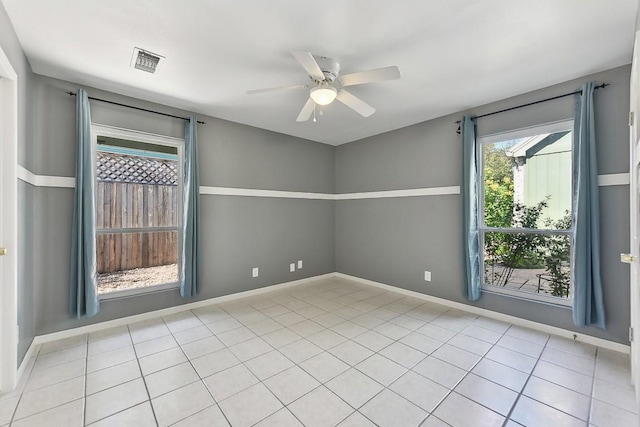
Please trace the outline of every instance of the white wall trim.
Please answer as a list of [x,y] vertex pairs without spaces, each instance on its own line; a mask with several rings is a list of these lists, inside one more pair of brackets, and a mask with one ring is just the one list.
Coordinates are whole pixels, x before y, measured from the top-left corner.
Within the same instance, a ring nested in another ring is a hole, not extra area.
[[34,186],[41,187],[73,188],[75,188],[75,178],[73,177],[38,175],[34,174],[22,166],[18,165],[17,168],[17,175],[19,179]]
[[268,292],[276,291],[307,283],[332,277],[335,277],[335,273],[329,273],[303,279],[277,284],[256,289],[212,298],[167,308],[93,324],[43,335],[36,336],[33,341],[32,346],[79,335],[98,331],[128,324],[156,318],[194,309],[247,297],[259,295]]
[[[299,192],[226,187],[206,186],[200,186],[199,193],[205,195],[218,195],[252,197],[285,198],[323,200],[350,200],[425,196],[458,195],[461,191],[460,186],[425,187],[421,188],[335,194],[329,193]],[[17,170],[18,179],[38,187],[75,188],[75,177],[39,175],[33,173],[22,166],[18,165]],[[606,186],[629,185],[629,173],[598,175],[598,186]]]
[[17,384],[20,384],[23,379],[26,379],[24,375],[28,375],[31,369],[36,357],[38,353],[39,347],[34,338],[27,351],[18,369],[17,374]]
[[298,192],[271,190],[250,189],[244,188],[218,187],[206,186],[200,186],[199,190],[200,194],[211,195],[245,196],[250,197],[290,198],[305,199],[335,200],[335,195],[326,193]]
[[460,186],[447,186],[443,187],[419,188],[413,189],[393,190],[369,192],[335,194],[335,200],[350,200],[361,199],[384,198],[407,197],[443,195],[455,195],[460,194]]
[[335,273],[336,277],[342,278],[355,281],[420,299],[463,311],[474,314],[480,315],[497,320],[555,335],[570,339],[574,339],[575,334],[575,340],[626,354],[630,354],[630,346],[595,337],[556,327],[485,309],[440,298],[428,295],[365,279],[341,273]]
[[604,174],[598,176],[598,186],[609,186],[626,185],[630,185],[630,173],[619,173],[617,174]]

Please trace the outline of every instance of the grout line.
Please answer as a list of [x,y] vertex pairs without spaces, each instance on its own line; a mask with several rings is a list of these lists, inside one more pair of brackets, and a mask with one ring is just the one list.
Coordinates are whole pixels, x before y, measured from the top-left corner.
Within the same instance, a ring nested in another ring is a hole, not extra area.
[[133,339],[131,335],[131,330],[128,324],[127,326],[127,330],[132,343],[132,346],[136,362],[137,363],[141,378],[143,382],[148,399],[148,402],[150,407],[157,427],[159,426],[159,424],[156,413],[154,408],[146,381],[145,377],[142,372],[142,370],[138,356]]
[[587,426],[591,425],[592,412],[593,408],[593,402],[595,393],[596,381],[596,376],[597,362],[599,349],[596,346],[596,352],[594,358],[592,377],[591,393],[589,397],[589,402],[587,416]]

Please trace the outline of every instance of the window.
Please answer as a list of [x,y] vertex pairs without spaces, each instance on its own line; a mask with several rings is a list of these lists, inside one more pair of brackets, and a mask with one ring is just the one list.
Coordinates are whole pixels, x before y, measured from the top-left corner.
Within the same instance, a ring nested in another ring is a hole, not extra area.
[[477,145],[480,168],[479,219],[482,289],[557,304],[570,305],[572,296],[571,260],[572,206],[572,120],[533,128],[480,138]]
[[97,281],[100,298],[118,297],[178,286],[178,268],[180,245],[182,185],[182,140],[95,125],[93,129],[95,144],[96,194],[96,223]]

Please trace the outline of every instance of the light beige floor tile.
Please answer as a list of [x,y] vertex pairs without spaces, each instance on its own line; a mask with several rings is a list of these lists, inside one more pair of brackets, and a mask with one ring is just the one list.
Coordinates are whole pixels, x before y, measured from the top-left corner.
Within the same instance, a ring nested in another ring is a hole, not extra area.
[[554,383],[585,395],[590,396],[593,388],[593,378],[591,377],[569,369],[540,360],[537,364],[532,374],[537,377]]
[[139,404],[149,399],[144,383],[141,378],[136,380],[110,388],[87,397],[86,400],[86,423],[89,424],[131,407]]
[[89,342],[88,347],[88,354],[92,355],[106,352],[120,348],[132,345],[132,340],[128,333],[124,334],[121,334],[95,341]]
[[199,381],[199,376],[189,362],[187,362],[156,372],[144,377],[149,394],[152,399],[169,392],[185,386],[194,382]]
[[87,372],[90,373],[136,359],[136,356],[132,345],[104,353],[89,356],[87,360]]
[[312,357],[323,352],[321,348],[310,342],[305,339],[303,339],[293,343],[280,348],[279,351],[284,355],[295,363],[299,363]]
[[85,375],[85,365],[86,361],[82,359],[49,368],[46,368],[35,371],[30,374],[23,391],[31,391],[81,376]]
[[171,332],[174,335],[180,332],[195,328],[204,325],[194,314],[188,311],[176,315],[162,317],[165,323]]
[[354,367],[385,386],[389,386],[394,381],[405,373],[407,369],[400,365],[384,357],[374,353],[374,355]]
[[301,337],[292,331],[286,328],[282,328],[270,333],[263,335],[262,338],[269,344],[276,349],[297,341],[301,339]]
[[52,427],[80,427],[84,425],[83,421],[84,403],[82,398],[60,406],[53,408],[22,419],[14,422],[10,425],[14,427],[39,427],[43,426]]
[[240,364],[215,374],[204,379],[204,382],[216,401],[219,402],[260,382],[244,365]]
[[215,352],[220,350],[225,347],[223,343],[215,336],[211,336],[197,341],[191,342],[182,346],[181,347],[186,356],[191,360],[198,358],[207,354]]
[[44,369],[62,365],[74,361],[87,358],[87,348],[86,344],[80,346],[72,347],[54,351],[38,356],[33,367],[33,372]]
[[4,425],[10,422],[16,408],[20,399],[20,395],[13,397],[0,400],[0,425]]
[[427,417],[428,413],[390,390],[385,389],[366,404],[359,410],[366,417],[377,425],[381,427],[412,426],[417,426]]
[[426,354],[430,354],[435,351],[443,345],[441,341],[432,338],[418,332],[414,332],[400,339],[400,342],[411,347],[416,349]]
[[273,348],[263,340],[258,337],[243,342],[230,347],[230,349],[240,361],[244,362],[253,358],[261,355],[273,350]]
[[129,325],[130,334],[134,344],[136,344],[170,335],[170,331],[161,319],[157,318],[136,323]]
[[217,306],[209,306],[200,308],[191,310],[204,324],[208,324],[231,318],[231,316],[223,310]]
[[349,365],[342,361],[338,358],[327,352],[323,352],[315,356],[300,363],[299,366],[314,377],[314,378],[322,383],[324,383],[335,377],[341,373],[349,369]]
[[20,419],[84,397],[84,377],[78,377],[73,379],[42,388],[29,392],[23,393],[15,413],[14,419]]
[[595,363],[593,359],[573,355],[573,354],[547,347],[541,354],[540,359],[581,373],[590,376],[594,376]]
[[295,324],[288,327],[288,329],[301,336],[306,338],[307,337],[315,334],[324,330],[325,328],[311,320],[306,320]]
[[331,425],[335,425],[343,420],[353,412],[353,409],[337,396],[324,386],[320,386],[288,406],[288,409],[307,427],[318,427]]
[[452,365],[446,362],[431,356],[429,356],[412,368],[413,371],[437,383],[450,389],[454,388],[457,383],[467,374],[467,371]]
[[282,314],[278,316],[273,317],[273,319],[284,326],[290,326],[296,323],[306,320],[306,318],[297,313],[293,312],[287,312],[289,313]]
[[439,419],[435,416],[431,415],[419,426],[422,427],[451,427],[443,421]]
[[345,321],[334,326],[330,328],[330,329],[346,338],[351,339],[367,331],[367,329],[350,321]]
[[263,321],[250,324],[247,327],[258,336],[262,336],[271,332],[284,328],[281,324],[271,319],[267,319]]
[[594,387],[593,398],[634,413],[638,413],[634,388],[628,384],[623,385],[611,383],[598,378],[596,377]]
[[472,370],[473,373],[517,392],[521,391],[527,381],[528,375],[521,371],[486,358],[483,358]]
[[522,339],[512,336],[507,333],[498,341],[497,345],[526,355],[531,357],[538,358],[542,352],[544,347],[541,345]]
[[595,358],[597,347],[581,342],[557,336],[551,336],[546,345],[548,347],[563,351],[574,355],[592,359]]
[[481,359],[481,356],[447,344],[444,344],[431,354],[432,356],[465,370],[471,370],[476,363]]
[[241,363],[238,359],[230,350],[225,348],[216,352],[210,353],[192,360],[191,362],[201,378],[204,378]]
[[189,329],[175,333],[174,336],[179,345],[183,345],[206,338],[212,336],[213,334],[206,326],[202,325],[194,328]]
[[154,415],[149,402],[148,401],[101,420],[89,426],[94,427],[122,427],[126,426],[145,427],[155,427],[156,423]]
[[152,400],[152,404],[159,427],[165,427],[171,425],[203,410],[214,405],[214,401],[204,384],[199,381],[186,386],[163,395]]
[[86,394],[90,395],[141,377],[141,373],[137,361],[133,360],[125,363],[101,370],[90,373],[87,375],[86,386]]
[[460,394],[506,417],[509,413],[519,394],[488,380],[470,373],[456,386],[455,391]]
[[568,389],[535,377],[531,377],[523,390],[523,394],[542,403],[569,414],[575,417],[586,421],[588,419],[590,399],[586,396]]
[[393,343],[393,340],[378,333],[374,331],[368,331],[354,338],[353,341],[375,352],[379,351]]
[[218,334],[217,333],[217,337],[225,346],[229,347],[234,345],[248,340],[258,336],[245,326],[241,327],[237,328]]
[[244,326],[239,321],[231,317],[227,317],[206,325],[214,334],[219,334]]
[[474,323],[475,324],[471,324],[461,331],[460,333],[466,335],[482,340],[491,344],[496,344],[503,334],[487,329],[478,326]]
[[79,335],[42,344],[39,352],[37,354],[42,355],[64,349],[79,346],[86,345],[88,337],[86,333]]
[[391,390],[430,413],[443,398],[449,393],[449,389],[414,372],[410,371],[402,376],[389,386]]
[[262,381],[293,366],[293,363],[279,352],[275,350],[270,352],[269,352],[248,361],[245,364],[258,379]]
[[537,331],[519,326],[513,325],[506,331],[505,335],[514,337],[525,340],[537,344],[541,346],[545,346],[550,338],[549,334],[543,332]]
[[430,323],[428,323],[415,331],[419,333],[442,342],[446,342],[454,336],[456,335],[456,332],[450,330]]
[[217,405],[214,405],[192,415],[173,425],[172,427],[202,427],[206,426],[217,427],[231,427]]
[[[525,396],[520,396],[512,413],[510,418],[524,426],[551,426],[574,427],[584,427],[586,423],[565,413]],[[617,424],[618,427],[625,424]]]
[[504,422],[504,417],[471,400],[452,391],[438,407],[433,414],[438,418],[453,426],[460,427],[493,426],[500,427]]
[[248,389],[236,394],[218,404],[233,427],[245,427],[250,426],[264,419],[284,407],[273,394],[262,384],[256,384]]
[[177,347],[138,359],[143,375],[148,375],[157,371],[186,362],[188,360],[181,348]]
[[134,345],[135,350],[138,358],[141,358],[153,354],[179,346],[175,340],[172,335],[169,335],[158,338],[156,338],[144,341]]
[[495,346],[487,353],[486,358],[518,370],[527,374],[531,373],[536,363],[536,359],[503,347]]
[[331,330],[327,329],[325,330],[310,336],[306,339],[321,348],[327,350],[332,348],[347,341],[347,338],[344,337]]
[[369,420],[363,415],[358,412],[354,412],[337,426],[340,427],[377,427],[374,423]]
[[287,405],[309,392],[321,384],[299,367],[294,366],[264,381],[264,383],[270,390],[283,404]]
[[639,420],[638,415],[615,406],[594,399],[592,405],[591,422],[593,426],[602,427],[617,427],[638,425]]
[[326,387],[332,391],[338,396],[354,408],[358,408],[362,406],[374,396],[384,389],[382,385],[357,370],[352,368],[334,378],[326,383]]
[[351,366],[354,366],[374,354],[371,350],[353,341],[350,340],[328,350],[332,354]]
[[122,325],[102,330],[93,332],[88,335],[88,341],[89,343],[121,335],[130,335],[128,325]]
[[304,427],[295,417],[288,409],[284,408],[276,412],[257,424],[256,423],[256,427]]

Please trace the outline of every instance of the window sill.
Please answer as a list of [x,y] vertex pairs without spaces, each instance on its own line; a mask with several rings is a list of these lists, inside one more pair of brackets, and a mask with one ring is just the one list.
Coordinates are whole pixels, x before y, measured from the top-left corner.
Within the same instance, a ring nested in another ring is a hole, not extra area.
[[533,303],[543,304],[566,309],[572,309],[572,299],[563,299],[558,297],[554,297],[546,294],[537,294],[519,291],[511,289],[491,286],[482,286],[482,292],[485,293],[503,296],[517,299]]
[[99,294],[99,301],[105,301],[126,298],[152,293],[168,291],[177,289],[181,288],[178,282],[174,282],[172,283],[168,283],[155,285],[139,288],[129,289],[123,290],[104,293]]

